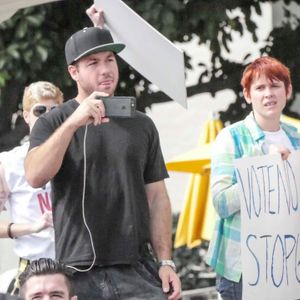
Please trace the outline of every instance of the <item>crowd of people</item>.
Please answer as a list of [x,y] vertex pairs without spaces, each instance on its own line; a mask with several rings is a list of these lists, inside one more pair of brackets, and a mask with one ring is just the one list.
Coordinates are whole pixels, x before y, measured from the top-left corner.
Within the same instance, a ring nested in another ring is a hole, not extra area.
[[[18,287],[25,299],[36,299],[31,295],[52,293],[60,294],[67,299],[133,299],[179,299],[181,290],[180,283],[172,257],[171,225],[172,221],[171,207],[164,181],[168,176],[161,150],[158,133],[152,120],[146,115],[137,111],[131,118],[107,118],[102,98],[108,96],[113,96],[119,80],[119,74],[116,55],[125,48],[124,44],[114,42],[110,32],[100,26],[81,29],[72,35],[65,44],[65,54],[69,74],[76,83],[78,92],[75,98],[62,103],[62,93],[50,83],[34,83],[25,90],[38,85],[50,85],[60,94],[59,104],[54,94],[46,97],[46,93],[30,93],[35,102],[32,106],[24,107],[34,119],[30,128],[30,142],[24,146],[22,161],[25,167],[19,175],[36,195],[32,196],[24,214],[31,215],[31,210],[35,210],[42,214],[39,219],[35,216],[25,222],[14,217],[9,224],[5,224],[3,237],[16,238],[16,242],[29,249],[35,246],[25,244],[19,237],[36,237],[35,233],[53,232],[51,226],[54,225],[55,241],[49,237],[44,241],[37,244],[44,246],[55,245],[55,259],[65,266],[72,275],[72,283],[75,295],[65,293],[61,290],[51,290],[50,281],[55,287],[64,279],[57,275],[44,280],[50,285],[36,283],[45,279],[40,276],[39,271],[56,262],[52,260],[54,252],[50,254],[40,251],[37,257],[24,257],[25,253],[22,249],[18,254],[20,258],[20,271],[10,292],[18,295]],[[15,180],[3,166],[3,187],[8,180]],[[51,181],[51,200],[46,188]],[[43,287],[43,291],[33,289],[29,287]],[[35,274],[34,277],[27,276],[22,274]],[[92,15],[100,12],[93,10]],[[42,262],[35,258],[44,258]],[[6,200],[5,207],[9,208]],[[12,191],[8,185],[10,195]]]
[[[116,55],[127,46],[114,41],[109,31],[103,28],[103,13],[93,6],[86,11],[95,26],[76,31],[65,43],[65,55],[69,73],[77,87],[77,94],[74,98],[63,102],[63,95],[59,88],[49,82],[41,81],[33,83],[25,88],[23,100],[23,115],[30,128],[30,140],[10,151],[0,154],[0,210],[7,209],[10,213],[12,221],[0,223],[0,237],[14,239],[16,255],[20,258],[18,273],[9,288],[8,293],[27,300],[54,297],[62,299],[165,299],[174,300],[180,298],[181,286],[172,257],[172,220],[171,205],[164,181],[168,176],[160,145],[158,132],[152,120],[146,115],[137,111],[129,118],[110,118],[106,116],[103,97],[114,96],[119,79],[119,73]],[[262,57],[255,60],[246,67],[241,80],[245,101],[252,105],[252,112],[243,120],[224,128],[217,137],[212,154],[211,189],[214,203],[218,216],[214,234],[210,244],[207,261],[217,272],[217,289],[223,300],[242,300],[242,277],[240,237],[240,202],[233,159],[276,152],[281,153],[283,159],[287,159],[290,152],[300,148],[300,136],[291,126],[280,122],[280,116],[292,91],[289,69],[275,58]]]

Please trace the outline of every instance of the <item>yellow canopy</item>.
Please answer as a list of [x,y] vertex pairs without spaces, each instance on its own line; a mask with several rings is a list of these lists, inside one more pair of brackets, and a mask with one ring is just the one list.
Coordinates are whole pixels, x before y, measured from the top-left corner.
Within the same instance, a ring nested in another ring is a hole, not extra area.
[[189,185],[185,201],[184,209],[180,215],[177,227],[174,247],[179,247],[185,245],[192,247],[198,246],[202,240],[210,240],[215,221],[215,211],[212,205],[209,186],[210,184],[210,169],[211,143],[223,126],[221,120],[209,120],[204,124],[198,147],[186,153],[175,157],[166,164],[168,170],[171,171],[188,172],[193,173]]
[[184,172],[195,173],[201,173],[206,166],[210,164],[210,163],[211,144],[204,144],[194,149],[183,154],[177,156],[173,158],[173,159],[166,163],[167,169],[170,171]]
[[281,119],[282,121],[290,124],[296,127],[300,133],[300,120],[295,118],[283,115],[282,115]]

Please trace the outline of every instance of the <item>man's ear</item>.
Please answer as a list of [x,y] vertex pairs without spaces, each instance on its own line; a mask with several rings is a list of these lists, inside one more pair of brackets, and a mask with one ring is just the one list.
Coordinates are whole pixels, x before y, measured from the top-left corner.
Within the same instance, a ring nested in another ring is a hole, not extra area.
[[243,94],[245,99],[248,104],[251,104],[251,99],[250,95],[246,89],[244,87],[243,92]]
[[30,112],[26,111],[23,111],[23,117],[26,123],[29,124],[29,120]]
[[74,65],[69,65],[68,67],[68,71],[70,75],[74,81],[77,81],[78,75],[78,67]]

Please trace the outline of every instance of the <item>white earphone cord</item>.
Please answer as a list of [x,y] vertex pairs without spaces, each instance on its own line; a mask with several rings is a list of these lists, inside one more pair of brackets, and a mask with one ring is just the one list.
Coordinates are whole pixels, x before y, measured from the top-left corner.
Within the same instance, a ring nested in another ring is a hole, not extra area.
[[86,228],[89,234],[90,240],[94,258],[92,264],[86,269],[79,269],[73,266],[69,266],[69,264],[67,267],[71,268],[79,272],[86,272],[90,271],[93,267],[95,263],[96,259],[96,254],[93,241],[92,234],[90,229],[87,224],[85,214],[85,200],[86,180],[87,178],[86,173],[87,169],[86,164],[86,140],[88,128],[88,125],[86,125],[85,128],[83,143],[84,166],[83,182],[82,201],[82,209],[83,221]]

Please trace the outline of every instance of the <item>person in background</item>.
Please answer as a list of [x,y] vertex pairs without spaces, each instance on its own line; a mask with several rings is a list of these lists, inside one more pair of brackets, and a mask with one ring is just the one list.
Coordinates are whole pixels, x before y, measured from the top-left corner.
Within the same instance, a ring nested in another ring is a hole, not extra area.
[[287,159],[290,152],[300,148],[300,135],[294,127],[280,121],[281,114],[292,92],[291,78],[288,68],[275,58],[265,56],[255,60],[245,68],[241,81],[244,96],[247,103],[252,105],[252,111],[246,118],[223,129],[216,138],[212,153],[211,187],[213,202],[218,215],[214,232],[207,255],[207,261],[215,270],[217,274],[217,280],[216,287],[223,300],[242,300],[242,277],[240,235],[241,222],[240,217],[240,201],[237,184],[237,178],[234,166],[234,159],[280,152],[283,159]]
[[[0,211],[7,209],[10,215],[10,222],[2,221],[0,224],[0,238],[9,238],[14,239],[14,251],[19,258],[19,267],[17,276],[13,281],[9,287],[8,292],[13,295],[18,295],[18,276],[25,268],[30,261],[42,257],[54,258],[54,236],[51,206],[50,183],[45,183],[41,188],[32,188],[28,183],[25,177],[24,164],[24,160],[28,150],[29,144],[29,140],[22,145],[15,148],[9,151],[0,153]],[[42,115],[56,107],[63,102],[63,95],[59,88],[49,82],[39,81],[29,85],[25,89],[23,97],[23,116],[25,121],[29,126],[30,131],[38,118]]]
[[42,300],[54,299],[73,300],[77,300],[77,298],[74,294],[72,283],[72,275],[70,271],[67,267],[60,263],[49,258],[41,258],[41,259],[32,261],[26,268],[24,272],[20,275],[20,286],[21,296],[26,300],[33,300],[37,299]]
[[[77,85],[78,92],[76,97],[64,103],[60,108],[41,117],[35,125],[30,138],[30,148],[25,161],[26,176],[32,187],[40,187],[52,180],[53,194],[54,225],[56,234],[56,258],[74,270],[74,289],[79,299],[167,299],[171,300],[179,299],[181,287],[172,258],[171,221],[171,207],[164,180],[168,176],[161,150],[158,133],[152,120],[143,113],[137,112],[132,118],[107,118],[102,98],[114,95],[119,79],[119,73],[115,54],[123,50],[126,45],[114,42],[109,31],[98,27],[79,30],[69,38],[65,46],[65,53],[69,73]],[[152,256],[153,252],[158,260],[158,265]]]

